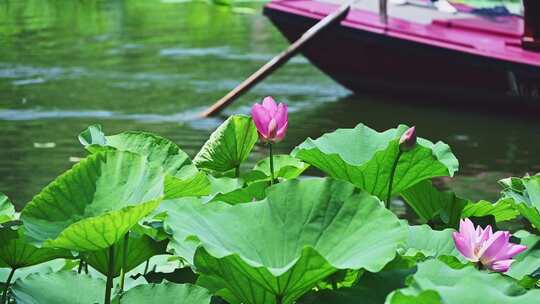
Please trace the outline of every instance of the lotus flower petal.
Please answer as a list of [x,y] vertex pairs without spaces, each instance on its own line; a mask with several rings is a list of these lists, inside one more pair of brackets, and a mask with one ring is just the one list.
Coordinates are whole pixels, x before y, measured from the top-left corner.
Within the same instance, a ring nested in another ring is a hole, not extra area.
[[522,245],[518,245],[508,242],[505,246],[497,255],[495,258],[497,260],[501,260],[510,259],[514,257],[516,255],[526,250],[527,246]]
[[479,228],[481,232],[479,235],[479,242],[487,242],[487,240],[493,236],[492,228],[490,225],[486,225],[488,226],[484,229],[482,229],[479,225],[478,228]]
[[284,122],[286,123],[277,131],[276,137],[276,141],[280,141],[285,137],[286,131],[287,133],[288,122]]
[[277,111],[275,116],[278,126],[282,126],[281,127],[287,123],[288,119],[288,108],[286,104],[280,103],[277,108]]
[[278,110],[278,106],[272,97],[268,96],[263,99],[262,106],[266,109],[270,116],[275,117]]
[[515,260],[511,259],[506,259],[508,260],[502,260],[496,261],[489,266],[490,269],[497,272],[507,272],[511,265]]
[[457,249],[464,257],[470,261],[474,262],[478,261],[474,253],[474,248],[471,243],[469,239],[464,238],[460,233],[454,232],[453,234],[453,238]]
[[251,114],[254,122],[258,131],[259,131],[259,134],[267,134],[268,132],[268,125],[271,119],[271,117],[268,113],[266,109],[261,105],[256,103],[252,108]]
[[467,218],[465,219],[460,221],[460,226],[459,230],[460,234],[463,237],[471,241],[476,241],[476,237],[477,233],[474,228],[474,224]]
[[491,264],[492,261],[494,261],[498,253],[505,248],[505,246],[508,242],[509,237],[509,233],[505,231],[497,231],[480,249],[478,253],[481,257],[482,263],[487,264]]

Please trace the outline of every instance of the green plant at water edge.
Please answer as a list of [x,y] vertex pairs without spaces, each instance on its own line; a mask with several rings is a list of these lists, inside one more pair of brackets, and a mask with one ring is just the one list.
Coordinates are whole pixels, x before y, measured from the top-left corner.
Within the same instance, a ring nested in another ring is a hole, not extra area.
[[[156,134],[134,131],[107,136],[99,125],[90,126],[79,135],[79,140],[88,152],[87,156],[44,188],[18,213],[6,195],[0,194],[0,279],[2,286],[0,303],[142,303],[156,302],[253,304],[382,303],[394,304],[413,303],[534,303],[540,295],[540,175],[501,180],[501,198],[495,202],[468,200],[435,187],[432,178],[451,177],[458,171],[458,161],[447,144],[423,139],[418,130],[403,125],[381,132],[361,124],[351,129],[339,129],[315,139],[308,138],[289,154],[274,155],[261,159],[252,169],[242,165],[249,157],[259,137],[273,142],[283,139],[288,122],[286,106],[268,101],[257,107],[253,117],[236,114],[225,120],[210,137],[193,160],[173,142]],[[391,210],[390,198],[401,198],[417,217],[410,222],[399,218]],[[522,229],[512,234],[497,229],[503,225]],[[321,177],[305,176],[308,167],[325,175]]]

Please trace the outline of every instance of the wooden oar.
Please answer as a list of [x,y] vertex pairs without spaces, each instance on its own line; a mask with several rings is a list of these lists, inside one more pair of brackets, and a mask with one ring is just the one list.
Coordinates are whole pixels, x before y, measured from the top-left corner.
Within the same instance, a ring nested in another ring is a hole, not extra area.
[[317,23],[307,31],[284,51],[272,59],[245,80],[226,95],[219,100],[209,108],[200,114],[202,117],[206,117],[214,115],[220,112],[226,107],[252,87],[261,81],[299,52],[304,45],[319,34],[323,30],[331,25],[344,19],[347,15],[352,5],[357,0],[353,0],[347,2],[341,6],[334,12],[327,16]]

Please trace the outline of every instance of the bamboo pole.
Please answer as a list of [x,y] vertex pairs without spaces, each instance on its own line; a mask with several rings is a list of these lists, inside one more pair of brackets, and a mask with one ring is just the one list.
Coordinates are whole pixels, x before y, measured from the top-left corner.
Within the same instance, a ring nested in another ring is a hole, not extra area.
[[255,85],[264,79],[281,66],[286,63],[289,59],[295,55],[310,41],[325,29],[334,24],[344,19],[347,15],[352,5],[357,0],[351,0],[342,5],[335,11],[324,18],[317,23],[307,31],[284,51],[272,59],[223,97],[206,110],[199,115],[202,117],[208,117],[216,114],[220,112]]

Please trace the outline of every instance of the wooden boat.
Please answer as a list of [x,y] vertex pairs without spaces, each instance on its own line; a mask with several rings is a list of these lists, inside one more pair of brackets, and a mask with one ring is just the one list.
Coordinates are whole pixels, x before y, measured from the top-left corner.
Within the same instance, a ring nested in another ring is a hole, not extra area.
[[[355,92],[378,91],[419,94],[443,97],[461,96],[460,100],[474,101],[527,101],[540,106],[540,0],[525,0],[525,18],[514,15],[491,17],[476,15],[462,9],[456,14],[442,13],[427,5],[412,4],[401,6],[388,6],[388,19],[384,19],[384,10],[380,13],[378,0],[358,0],[346,18],[339,24],[328,29],[303,49],[303,55],[321,70],[346,87]],[[289,41],[294,41],[313,25],[336,9],[342,0],[273,0],[264,7],[264,12]]]

